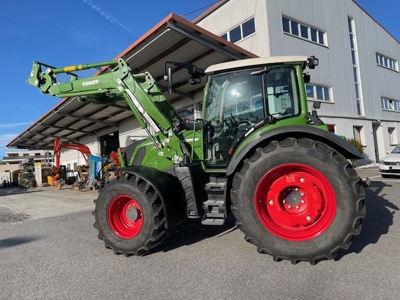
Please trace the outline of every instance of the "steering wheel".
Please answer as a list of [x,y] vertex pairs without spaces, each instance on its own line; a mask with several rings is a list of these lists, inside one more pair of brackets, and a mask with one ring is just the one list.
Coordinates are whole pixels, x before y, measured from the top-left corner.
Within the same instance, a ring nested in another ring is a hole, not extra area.
[[[233,118],[230,123],[231,123],[228,127],[227,133],[232,137],[236,137],[237,136],[239,132],[245,132],[251,127],[255,124],[254,123],[248,120],[237,120]],[[228,125],[228,122],[225,123]]]

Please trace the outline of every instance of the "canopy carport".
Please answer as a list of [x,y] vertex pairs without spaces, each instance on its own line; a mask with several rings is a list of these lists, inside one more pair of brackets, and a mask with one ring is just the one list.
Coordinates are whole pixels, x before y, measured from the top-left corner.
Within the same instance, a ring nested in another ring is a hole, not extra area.
[[[195,64],[201,68],[205,68],[213,64],[239,59],[254,57],[257,56],[174,14],[170,14],[163,20],[121,53],[115,59],[122,58],[128,62],[132,70],[136,73],[147,71],[151,73],[161,88],[166,91],[164,80],[164,68],[167,61]],[[133,114],[127,104],[123,103],[102,105],[95,105],[81,102],[75,97],[63,99],[54,107],[28,128],[7,144],[7,147],[26,149],[38,149],[49,150],[53,148],[53,143],[56,138],[66,142],[79,143],[81,138],[86,135],[97,136],[106,129],[110,131],[117,131],[120,123],[133,118]],[[184,98],[193,98],[195,94],[201,92],[204,86],[205,82],[195,85],[190,85],[187,80],[188,74],[186,69],[173,68],[173,84],[174,94],[163,93],[172,104]]]

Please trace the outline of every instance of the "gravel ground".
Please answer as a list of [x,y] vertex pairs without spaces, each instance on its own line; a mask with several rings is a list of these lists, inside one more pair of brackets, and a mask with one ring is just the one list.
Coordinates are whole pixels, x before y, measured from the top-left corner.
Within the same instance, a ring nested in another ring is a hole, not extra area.
[[24,213],[20,213],[13,211],[12,210],[2,206],[0,206],[0,223],[7,223],[20,222],[25,220],[26,219],[30,218],[30,216],[29,215]]

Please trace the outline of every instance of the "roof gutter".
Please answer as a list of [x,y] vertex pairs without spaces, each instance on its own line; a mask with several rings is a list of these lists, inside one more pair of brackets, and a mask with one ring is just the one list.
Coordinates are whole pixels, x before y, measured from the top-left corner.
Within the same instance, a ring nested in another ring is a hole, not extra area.
[[228,2],[230,1],[228,0],[219,0],[218,2],[214,4],[214,5],[204,12],[197,17],[192,21],[195,25],[196,24],[208,16],[216,10],[220,8],[222,6]]

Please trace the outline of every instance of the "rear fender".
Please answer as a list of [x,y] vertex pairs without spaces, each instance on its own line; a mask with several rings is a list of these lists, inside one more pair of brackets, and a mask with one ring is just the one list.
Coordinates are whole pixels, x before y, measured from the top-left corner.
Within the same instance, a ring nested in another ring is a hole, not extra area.
[[273,140],[282,140],[289,137],[298,138],[307,138],[321,142],[326,144],[340,153],[347,159],[362,159],[363,157],[355,147],[344,139],[328,131],[320,129],[316,127],[306,126],[284,126],[286,127],[281,127],[265,132],[254,138],[238,151],[233,156],[227,169],[227,177],[237,171],[238,167],[245,158],[259,147],[263,147]]
[[151,184],[160,196],[162,202],[164,207],[167,222],[166,227],[168,229],[172,228],[187,220],[186,207],[184,200],[184,192],[178,179],[171,175],[150,167],[144,166],[130,166],[132,167],[127,167],[116,169],[115,172],[119,172],[131,174],[139,177]]

